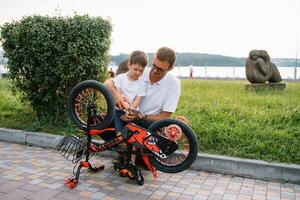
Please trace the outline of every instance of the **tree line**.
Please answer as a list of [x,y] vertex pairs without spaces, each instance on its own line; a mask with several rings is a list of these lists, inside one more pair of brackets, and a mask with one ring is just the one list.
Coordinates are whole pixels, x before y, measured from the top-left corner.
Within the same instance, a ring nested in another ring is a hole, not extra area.
[[[175,64],[175,66],[187,66],[191,65],[196,66],[245,66],[246,58],[244,57],[234,57],[219,55],[210,54],[196,53],[177,53],[177,58]],[[280,67],[292,67],[299,66],[295,58],[271,58],[271,62],[275,64]],[[120,63],[129,57],[129,54],[121,54],[117,55],[111,56],[111,64],[119,65]],[[149,60],[151,61],[154,55],[154,53],[148,53]]]
[[[196,66],[244,66],[245,64],[246,58],[244,57],[234,57],[218,55],[211,54],[193,53],[177,53],[177,58],[175,64],[177,66],[187,66],[191,65]],[[298,66],[299,68],[299,61],[293,58],[271,58],[271,61],[277,65],[279,67],[293,67]],[[129,57],[129,54],[120,54],[118,55],[114,55],[110,57],[111,65],[118,65]],[[0,52],[0,65],[4,65],[7,61],[7,59],[3,57],[3,53]],[[152,60],[154,53],[148,53],[149,59],[150,60]]]

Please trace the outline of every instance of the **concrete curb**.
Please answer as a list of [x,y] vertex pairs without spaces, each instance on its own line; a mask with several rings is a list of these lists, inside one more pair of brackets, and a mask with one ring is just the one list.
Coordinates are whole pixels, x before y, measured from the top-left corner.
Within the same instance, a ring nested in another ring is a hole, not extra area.
[[[223,156],[199,153],[196,160],[190,168],[196,170],[201,170],[219,173],[222,173],[239,176],[260,179],[269,181],[273,181],[288,182],[293,183],[300,184],[300,165],[280,163],[271,163],[264,161],[259,160],[245,159]],[[28,132],[19,130],[0,128],[0,140],[4,141],[36,146],[50,148],[55,148],[62,136],[36,132]],[[101,152],[101,155],[108,156],[113,156],[116,154],[111,151]]]
[[246,159],[224,156],[199,153],[196,160],[191,167],[192,169],[197,170],[201,170],[220,173],[228,174],[233,175],[270,181],[288,182],[293,183],[300,184],[300,165],[281,163],[272,163],[260,160]]

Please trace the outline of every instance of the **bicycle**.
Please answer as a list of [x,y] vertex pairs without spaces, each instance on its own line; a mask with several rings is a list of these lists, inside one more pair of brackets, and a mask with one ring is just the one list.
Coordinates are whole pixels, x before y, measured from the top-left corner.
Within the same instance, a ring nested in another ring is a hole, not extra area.
[[[135,154],[141,156],[147,168],[152,172],[155,177],[157,176],[157,170],[167,173],[177,173],[185,170],[190,167],[195,160],[198,152],[198,147],[197,140],[193,131],[187,124],[175,119],[166,119],[155,122],[147,129],[141,127],[133,123],[128,123],[122,131],[122,136],[116,136],[114,127],[110,127],[115,111],[115,104],[113,96],[107,88],[102,84],[94,80],[88,80],[78,83],[71,91],[68,100],[68,109],[71,120],[77,127],[84,132],[85,137],[81,137],[74,135],[66,136],[60,141],[56,147],[58,151],[65,158],[73,163],[76,163],[73,170],[74,178],[69,178],[65,180],[65,185],[67,185],[72,189],[77,185],[82,168],[87,168],[92,171],[95,172],[105,169],[103,165],[98,167],[92,165],[89,160],[94,153],[110,150],[129,155],[126,162],[114,164],[114,169],[119,171],[121,176],[127,176],[131,179],[135,180],[139,185],[143,185],[144,179],[140,170],[130,162],[130,155]],[[115,136],[107,140],[103,143],[96,142],[94,136],[103,136],[110,133],[115,135]],[[134,145],[137,149],[133,152],[130,147],[124,150],[117,148],[122,142],[130,146]],[[76,165],[78,170],[75,171]]]

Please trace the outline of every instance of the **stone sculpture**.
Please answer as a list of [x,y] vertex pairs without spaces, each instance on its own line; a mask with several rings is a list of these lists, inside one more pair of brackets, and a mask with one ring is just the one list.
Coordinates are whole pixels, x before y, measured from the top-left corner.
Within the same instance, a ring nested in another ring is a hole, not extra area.
[[275,64],[271,62],[270,61],[270,57],[267,52],[268,51],[262,50],[254,50],[250,51],[249,56],[246,61],[246,76],[249,82],[254,83],[264,83],[267,81],[270,83],[277,83],[282,81],[282,79],[280,74]]

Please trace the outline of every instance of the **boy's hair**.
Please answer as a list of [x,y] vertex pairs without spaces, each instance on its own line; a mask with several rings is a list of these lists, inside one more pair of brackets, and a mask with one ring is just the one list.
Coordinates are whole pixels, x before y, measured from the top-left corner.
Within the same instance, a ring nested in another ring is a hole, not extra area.
[[170,65],[170,67],[172,67],[176,59],[176,55],[173,49],[172,49],[168,47],[161,47],[161,48],[157,50],[156,54],[156,58],[161,61],[163,62],[167,61]]
[[148,57],[147,57],[146,53],[142,52],[144,51],[137,50],[135,51],[133,51],[130,56],[129,59],[129,63],[130,65],[135,64],[139,64],[143,67],[145,67],[147,64]]

